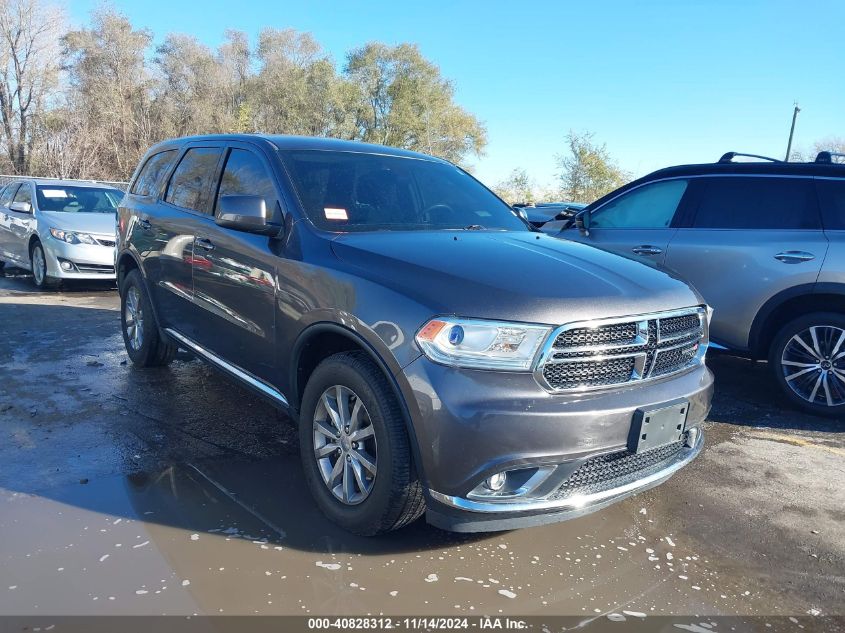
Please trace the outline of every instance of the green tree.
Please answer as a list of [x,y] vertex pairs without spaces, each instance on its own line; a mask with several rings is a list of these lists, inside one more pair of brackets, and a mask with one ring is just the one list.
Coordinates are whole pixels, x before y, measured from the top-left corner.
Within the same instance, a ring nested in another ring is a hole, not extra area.
[[598,145],[593,140],[593,134],[588,132],[579,134],[571,130],[567,136],[568,152],[555,156],[560,170],[559,176],[560,180],[561,197],[569,201],[589,203],[631,180],[631,175],[623,170],[613,161],[605,144]]
[[510,204],[523,203],[531,204],[537,202],[536,186],[524,168],[517,168],[512,171],[509,176],[492,187],[493,191],[501,198]]
[[213,132],[231,132],[237,127],[237,112],[229,98],[226,84],[225,67],[212,50],[199,42],[192,36],[170,33],[156,51],[155,63],[160,73],[154,96],[160,105],[162,116],[162,133],[167,136],[179,136]]
[[470,155],[481,155],[487,142],[486,129],[479,120],[454,102],[454,87],[450,81],[442,77],[438,67],[423,57],[416,45],[404,44],[392,47],[379,43],[370,43],[349,53],[343,75],[352,83],[353,97],[356,103],[353,111],[354,127],[351,134],[354,139],[424,152],[458,163],[462,162]]
[[254,89],[251,103],[257,129],[275,133],[326,136],[338,136],[337,131],[345,116],[339,80],[334,63],[310,33],[300,33],[292,29],[282,30],[267,28],[260,32],[256,56],[259,67],[258,73],[253,82]]

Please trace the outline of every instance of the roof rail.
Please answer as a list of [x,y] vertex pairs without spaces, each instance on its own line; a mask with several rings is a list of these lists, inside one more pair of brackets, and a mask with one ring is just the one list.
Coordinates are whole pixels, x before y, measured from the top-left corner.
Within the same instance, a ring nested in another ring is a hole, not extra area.
[[732,162],[735,157],[746,157],[755,158],[768,161],[775,162],[783,162],[781,160],[765,156],[755,154],[736,152],[731,151],[724,154],[719,159],[718,163],[728,163]]
[[833,157],[845,159],[845,153],[841,153],[828,151],[820,151],[815,159],[815,163],[833,164],[834,162]]

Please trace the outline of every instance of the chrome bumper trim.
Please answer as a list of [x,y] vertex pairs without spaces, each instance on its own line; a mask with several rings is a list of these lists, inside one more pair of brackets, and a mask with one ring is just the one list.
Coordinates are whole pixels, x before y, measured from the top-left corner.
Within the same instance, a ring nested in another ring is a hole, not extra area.
[[621,499],[663,482],[694,459],[702,450],[704,442],[704,432],[699,428],[699,432],[694,446],[686,448],[682,451],[679,458],[660,471],[618,487],[587,495],[578,495],[559,500],[552,501],[540,498],[534,500],[488,501],[478,501],[455,496],[446,495],[429,489],[432,498],[448,506],[465,511],[483,513],[512,513],[546,511],[584,510],[612,499]]

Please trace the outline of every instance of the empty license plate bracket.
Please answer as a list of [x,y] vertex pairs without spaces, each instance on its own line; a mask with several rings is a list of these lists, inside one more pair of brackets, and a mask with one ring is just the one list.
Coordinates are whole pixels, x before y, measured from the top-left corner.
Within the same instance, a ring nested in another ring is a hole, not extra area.
[[628,450],[633,453],[639,453],[678,441],[683,437],[690,402],[683,400],[653,408],[639,409],[634,413],[628,443]]

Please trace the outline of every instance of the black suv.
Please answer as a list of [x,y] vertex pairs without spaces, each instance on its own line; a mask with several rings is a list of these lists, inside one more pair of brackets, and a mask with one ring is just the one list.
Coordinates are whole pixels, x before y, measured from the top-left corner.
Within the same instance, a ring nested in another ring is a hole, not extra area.
[[125,349],[136,367],[166,365],[181,346],[272,401],[299,423],[301,454],[307,484],[323,513],[352,532],[372,534],[406,525],[427,510],[428,521],[448,529],[466,531],[503,529],[574,517],[661,482],[694,458],[704,444],[700,424],[709,410],[713,377],[704,365],[709,313],[700,296],[676,278],[641,264],[582,245],[563,242],[536,231],[470,175],[445,161],[411,152],[335,140],[268,136],[216,136],[168,141],[153,147],[142,161],[119,208],[117,264]]
[[[574,221],[545,224],[543,231],[670,269],[698,289],[715,312],[711,329],[712,344],[757,359],[768,359],[777,383],[792,402],[813,413],[840,417],[845,409],[845,165],[834,162],[837,156],[823,151],[814,162],[788,162],[729,151],[717,163],[669,167],[647,175],[590,204]],[[752,162],[736,162],[736,157],[752,158]]]

